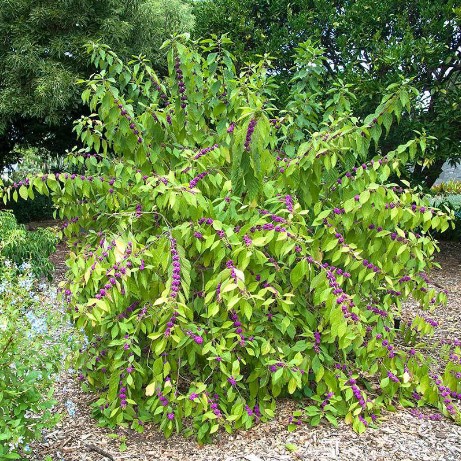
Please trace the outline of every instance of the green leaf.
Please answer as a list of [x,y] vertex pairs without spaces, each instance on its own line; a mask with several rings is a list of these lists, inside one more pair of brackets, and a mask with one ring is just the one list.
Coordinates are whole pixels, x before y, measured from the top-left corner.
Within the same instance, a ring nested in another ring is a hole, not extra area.
[[288,444],[285,444],[285,448],[290,452],[295,452],[299,449],[298,448],[295,444],[290,443],[286,443]]
[[120,376],[118,372],[113,372],[109,380],[108,400],[110,401],[114,400],[118,393],[119,382],[120,380]]
[[19,194],[22,199],[27,200],[29,195],[28,190],[28,188],[26,186],[22,185],[19,189]]
[[292,377],[289,382],[288,385],[288,390],[289,394],[293,394],[297,388],[297,382],[295,378],[293,377]]
[[293,287],[294,288],[298,287],[307,273],[308,271],[308,267],[306,259],[302,259],[293,269],[290,274],[290,280]]

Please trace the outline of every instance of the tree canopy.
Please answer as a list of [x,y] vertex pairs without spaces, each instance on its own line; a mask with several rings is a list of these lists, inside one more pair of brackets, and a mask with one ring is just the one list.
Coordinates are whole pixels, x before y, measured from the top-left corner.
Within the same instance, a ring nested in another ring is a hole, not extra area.
[[196,36],[227,33],[234,42],[233,51],[241,62],[255,59],[256,55],[268,53],[275,57],[280,80],[289,80],[295,47],[303,40],[311,39],[320,43],[325,52],[324,66],[330,76],[353,86],[356,98],[353,103],[355,112],[365,114],[378,103],[387,86],[410,77],[420,93],[420,99],[409,114],[405,114],[399,126],[393,128],[383,148],[384,152],[394,148],[403,138],[411,136],[412,130],[425,130],[436,138],[426,151],[426,161],[433,161],[429,168],[415,167],[414,177],[418,177],[429,185],[436,179],[445,160],[455,160],[461,157],[459,104],[460,94],[461,47],[460,10],[455,0],[418,0],[411,2],[396,0],[386,0],[379,3],[373,0],[338,0],[334,1],[316,0],[209,0],[195,4]]
[[129,58],[133,55],[146,54],[156,69],[160,71],[165,68],[164,57],[159,50],[161,45],[171,34],[190,30],[194,23],[190,6],[181,0],[135,0],[128,2],[113,0],[101,0],[97,2],[86,0],[45,0],[41,1],[21,0],[0,0],[0,35],[4,38],[0,42],[0,167],[17,144],[22,144],[43,147],[52,152],[62,153],[76,142],[72,131],[72,121],[86,112],[79,98],[81,91],[76,82],[80,78],[88,78],[92,72],[90,64],[82,48],[85,43],[99,40],[108,44],[122,56]]

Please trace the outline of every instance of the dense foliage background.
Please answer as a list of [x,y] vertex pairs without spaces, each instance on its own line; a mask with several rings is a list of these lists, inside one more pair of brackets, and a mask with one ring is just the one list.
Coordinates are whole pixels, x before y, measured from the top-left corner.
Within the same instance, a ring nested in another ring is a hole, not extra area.
[[31,452],[29,445],[33,440],[42,437],[42,430],[53,427],[61,416],[53,409],[55,402],[53,395],[55,382],[58,374],[64,367],[75,343],[73,338],[77,336],[69,321],[62,302],[58,300],[56,287],[52,287],[43,281],[43,276],[51,277],[52,266],[47,257],[55,250],[56,237],[50,230],[42,229],[35,232],[28,232],[16,223],[14,216],[10,213],[0,211],[0,368],[1,372],[0,387],[0,456],[1,460],[18,459],[28,459]]
[[92,71],[91,65],[83,51],[83,45],[92,40],[99,40],[112,46],[120,55],[128,58],[135,54],[147,54],[158,71],[166,68],[165,58],[159,50],[162,42],[172,34],[188,31],[193,27],[194,21],[190,5],[180,0],[138,0],[126,2],[114,0],[100,0],[96,2],[84,0],[0,0],[0,108],[0,172],[9,161],[19,156],[18,147],[24,146],[40,148],[59,156],[76,143],[72,130],[72,122],[86,111],[80,100],[81,90],[77,84],[78,79],[89,77]]
[[308,39],[316,41],[325,51],[326,58],[323,62],[328,76],[335,81],[339,79],[346,85],[350,85],[356,99],[352,102],[355,113],[365,115],[378,103],[387,86],[408,77],[421,94],[418,101],[398,126],[393,128],[381,147],[384,152],[395,148],[402,140],[411,136],[413,131],[426,129],[429,134],[436,137],[425,152],[426,168],[416,164],[410,179],[430,187],[440,173],[442,166],[446,159],[456,160],[461,156],[459,102],[461,94],[461,12],[458,2],[451,0],[419,0],[415,1],[387,0],[379,2],[372,0],[338,0],[334,1],[316,0],[207,0],[193,3],[196,20],[195,34],[198,38],[213,33],[218,35],[226,33],[234,42],[232,49],[240,65],[266,53],[273,56],[279,79],[287,84],[294,60],[294,50],[299,42]]
[[0,5],[0,32],[6,39],[0,43],[0,167],[21,156],[19,148],[25,146],[40,148],[59,156],[73,146],[72,121],[86,111],[79,98],[80,90],[76,84],[76,78],[88,78],[91,72],[90,64],[81,51],[83,43],[97,39],[110,45],[121,57],[144,54],[151,60],[153,68],[162,75],[165,70],[165,56],[160,49],[161,43],[172,34],[189,31],[196,37],[226,34],[233,40],[232,49],[239,69],[263,54],[274,56],[273,65],[280,88],[275,96],[285,99],[294,61],[294,50],[299,42],[310,39],[323,48],[325,57],[323,64],[325,72],[318,84],[326,87],[336,84],[353,93],[352,106],[355,114],[364,116],[377,105],[387,86],[410,77],[421,95],[398,127],[394,126],[381,147],[384,153],[395,148],[403,139],[411,137],[414,130],[425,130],[434,137],[419,162],[413,162],[406,173],[412,182],[430,187],[439,174],[445,160],[456,162],[460,155],[459,103],[460,93],[460,9],[455,0],[403,2],[398,0],[387,0],[377,4],[374,0],[302,1],[272,0],[208,0],[190,3],[182,0],[138,0],[131,2],[107,0],[97,2],[57,1],[1,0]]

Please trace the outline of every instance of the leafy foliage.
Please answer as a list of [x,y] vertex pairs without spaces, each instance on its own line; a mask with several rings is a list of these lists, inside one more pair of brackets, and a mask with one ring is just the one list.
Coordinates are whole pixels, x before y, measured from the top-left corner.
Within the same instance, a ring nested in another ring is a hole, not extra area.
[[83,44],[92,40],[101,40],[111,45],[120,55],[128,58],[135,54],[148,54],[153,60],[155,67],[159,70],[165,67],[164,57],[159,51],[162,42],[172,34],[185,32],[193,28],[193,18],[190,5],[180,0],[138,0],[126,2],[114,0],[100,0],[96,2],[88,0],[47,0],[38,2],[29,0],[0,0],[0,35],[6,39],[0,42],[0,171],[11,158],[20,156],[16,146],[33,146],[59,154],[72,147],[72,121],[80,115],[84,109],[80,100],[80,91],[76,82],[78,78],[87,78],[91,73],[91,66],[82,51]]
[[460,20],[461,10],[455,0],[418,0],[411,2],[396,0],[385,0],[378,4],[373,0],[341,0],[332,2],[327,0],[209,0],[193,3],[196,22],[195,34],[199,37],[227,33],[234,43],[232,48],[240,63],[253,60],[255,56],[267,53],[276,58],[277,74],[285,84],[289,81],[294,60],[294,50],[298,42],[309,39],[317,42],[324,48],[326,58],[323,63],[328,76],[352,86],[356,98],[353,104],[355,113],[364,116],[378,103],[387,86],[404,78],[411,78],[420,95],[417,103],[412,106],[410,116],[404,117],[400,125],[392,127],[390,135],[379,144],[384,153],[397,147],[402,140],[411,137],[414,130],[420,131],[424,128],[437,139],[429,144],[424,156],[409,175],[414,182],[424,182],[429,188],[440,174],[442,166],[447,158],[455,161],[460,158],[460,120],[459,115],[461,55],[459,51],[461,42]]
[[[187,422],[202,442],[222,427],[229,432],[274,416],[277,396],[311,397],[313,404],[295,416],[316,425],[324,418],[335,424],[341,416],[359,432],[376,421],[382,409],[431,403],[458,420],[460,415],[449,399],[438,396],[448,386],[459,393],[459,383],[430,377],[428,358],[415,346],[402,342],[393,325],[403,301],[411,295],[425,308],[435,308],[446,296],[429,287],[425,272],[434,266],[432,256],[437,247],[429,232],[447,229],[449,218],[403,181],[390,183],[390,175],[398,176],[403,165],[427,145],[423,134],[381,157],[366,161],[371,145],[376,144],[408,107],[414,90],[406,83],[392,86],[375,111],[363,120],[352,116],[344,93],[333,91],[326,110],[309,99],[306,91],[314,80],[320,52],[308,43],[300,45],[288,105],[278,108],[272,102],[275,86],[267,60],[237,73],[225,39],[203,41],[198,48],[179,37],[167,43],[169,76],[161,80],[144,58],[126,64],[104,45],[90,45],[89,51],[99,70],[88,82],[82,97],[94,115],[77,120],[75,130],[87,149],[73,151],[67,158],[69,169],[80,168],[79,173],[47,174],[3,189],[4,200],[50,192],[65,222],[63,231],[71,246],[69,282],[62,290],[77,327],[84,329],[90,341],[79,357],[80,379],[101,393],[94,412],[104,421],[141,430],[144,420],[155,420],[167,436]],[[414,318],[418,339],[431,329],[424,319]],[[313,116],[319,129],[314,132],[308,122]]]
[[[445,239],[458,240],[461,236],[461,194],[457,193],[454,193],[459,187],[459,183],[454,183],[451,185],[449,184],[445,187],[441,187],[440,190],[441,194],[433,196],[431,200],[432,205],[444,210],[448,213],[452,212],[454,217],[453,225],[449,230],[444,233],[443,238]],[[452,191],[453,193],[446,193]]]
[[[18,163],[10,165],[5,170],[3,175],[5,180],[9,179],[12,183],[19,181],[26,176],[42,172],[46,173],[62,171],[62,157],[52,157],[47,151],[33,148],[27,149],[20,149],[18,153],[22,159]],[[53,218],[53,207],[51,197],[42,195],[38,195],[32,200],[25,200],[20,198],[17,202],[11,203],[9,205],[19,223],[28,223],[32,221],[38,221],[49,220]]]
[[450,180],[446,182],[445,182],[432,186],[431,191],[433,194],[437,195],[441,195],[460,194],[461,192],[461,181],[457,180]]
[[68,349],[67,335],[62,320],[65,314],[49,308],[49,301],[44,301],[45,296],[51,295],[47,287],[37,287],[36,281],[29,271],[31,266],[25,262],[19,269],[0,256],[0,368],[2,372],[0,383],[0,459],[26,459],[30,450],[27,444],[32,440],[41,437],[43,429],[52,427],[58,420],[59,415],[51,411],[54,404],[53,389],[56,374],[61,368],[61,364]]
[[27,231],[23,225],[18,225],[14,216],[11,212],[5,211],[0,211],[0,257],[7,259],[18,265],[20,265],[30,261],[32,273],[37,277],[44,276],[51,278],[53,267],[48,258],[56,249],[57,238],[53,232],[48,229],[40,228],[32,232]]

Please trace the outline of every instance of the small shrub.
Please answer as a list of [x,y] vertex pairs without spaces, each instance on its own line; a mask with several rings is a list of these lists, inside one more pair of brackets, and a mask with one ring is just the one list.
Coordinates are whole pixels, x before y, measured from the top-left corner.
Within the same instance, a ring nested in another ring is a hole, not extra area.
[[[71,246],[69,279],[63,293],[77,327],[84,328],[89,340],[78,359],[81,382],[100,393],[94,412],[104,423],[126,425],[141,431],[144,420],[154,420],[167,436],[188,426],[202,442],[221,428],[230,432],[275,416],[277,396],[309,397],[312,403],[295,415],[294,425],[301,418],[317,426],[324,418],[334,424],[342,417],[360,433],[377,420],[382,409],[432,404],[459,421],[459,413],[446,391],[461,392],[457,382],[429,374],[428,358],[422,353],[422,328],[417,348],[400,342],[393,321],[410,294],[426,309],[434,309],[447,298],[429,287],[426,272],[434,267],[433,254],[437,247],[429,232],[447,229],[449,218],[405,182],[393,183],[388,179],[427,145],[424,133],[385,155],[366,160],[372,142],[379,149],[379,140],[409,107],[412,90],[407,83],[392,86],[374,113],[362,120],[353,117],[340,89],[323,105],[315,79],[323,69],[321,52],[307,43],[300,46],[288,103],[278,107],[272,102],[273,84],[266,60],[237,73],[224,41],[203,41],[200,50],[179,38],[167,43],[169,75],[161,81],[142,56],[126,65],[103,45],[88,46],[99,72],[86,83],[83,98],[93,114],[76,122],[76,131],[86,148],[68,155],[68,172],[31,178],[3,190],[4,200],[31,197],[35,192],[52,195],[64,221],[63,230]],[[459,344],[452,344],[455,355],[460,353]],[[70,172],[79,165],[80,174]]]
[[[19,162],[15,165],[15,169],[11,169],[7,174],[9,182],[13,184],[26,176],[45,172],[52,173],[62,170],[63,164],[62,159],[53,157],[45,150],[41,150],[33,148],[21,150],[18,154],[20,158]],[[10,208],[13,212],[18,222],[24,224],[33,221],[40,221],[52,219],[53,215],[54,209],[51,197],[44,195],[36,195],[33,199],[25,200],[21,198],[16,202],[10,204]]]
[[38,195],[32,200],[27,200],[19,199],[17,203],[13,203],[8,207],[13,213],[18,223],[25,224],[35,221],[53,220],[53,214],[55,210],[53,206],[51,197]]
[[452,193],[448,193],[445,195],[439,194],[431,198],[431,203],[432,205],[444,210],[448,213],[452,213],[454,219],[449,229],[442,234],[435,232],[434,235],[438,238],[449,240],[457,240],[461,238],[461,194]]
[[52,427],[58,420],[59,416],[51,411],[54,404],[53,395],[53,388],[58,371],[61,369],[69,347],[68,339],[63,322],[66,313],[50,308],[50,297],[56,299],[57,293],[43,284],[38,288],[36,280],[30,272],[31,265],[24,263],[19,269],[10,262],[0,258],[0,368],[1,372],[0,387],[0,459],[27,459],[29,441],[40,438],[43,429]]
[[48,229],[40,228],[35,231],[27,231],[23,225],[18,225],[12,212],[4,211],[0,211],[0,256],[11,261],[18,266],[26,262],[30,262],[32,273],[37,277],[44,276],[51,280],[53,268],[52,264],[48,258],[55,250],[58,239],[54,233]]
[[432,186],[431,191],[433,194],[437,195],[456,194],[460,194],[461,192],[461,181],[457,180],[450,180],[447,182],[441,183],[437,185]]

